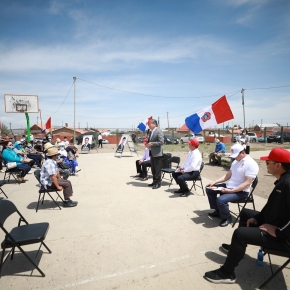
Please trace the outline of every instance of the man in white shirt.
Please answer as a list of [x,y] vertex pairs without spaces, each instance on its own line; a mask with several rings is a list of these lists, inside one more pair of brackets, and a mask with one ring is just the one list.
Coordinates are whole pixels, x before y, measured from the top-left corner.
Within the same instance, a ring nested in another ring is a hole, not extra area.
[[[209,183],[206,187],[206,191],[211,209],[215,211],[207,214],[211,217],[220,217],[221,219],[220,226],[223,227],[227,226],[231,221],[231,216],[228,203],[233,201],[242,199],[246,199],[249,193],[252,183],[256,177],[259,171],[259,167],[255,160],[245,153],[245,148],[240,144],[236,144],[231,147],[231,152],[230,157],[235,159],[231,166],[230,170],[223,176],[213,182]],[[218,184],[218,187],[224,187],[220,190],[216,190],[213,186],[218,183],[227,181],[227,183]],[[221,196],[217,197],[218,193]]]
[[177,169],[172,175],[176,182],[180,187],[180,189],[174,192],[176,193],[180,193],[181,198],[182,197],[186,197],[188,196],[190,192],[186,183],[186,180],[192,180],[198,177],[200,168],[202,163],[202,157],[200,152],[198,148],[199,144],[198,140],[194,139],[188,141],[188,145],[190,150],[186,159],[182,166]]

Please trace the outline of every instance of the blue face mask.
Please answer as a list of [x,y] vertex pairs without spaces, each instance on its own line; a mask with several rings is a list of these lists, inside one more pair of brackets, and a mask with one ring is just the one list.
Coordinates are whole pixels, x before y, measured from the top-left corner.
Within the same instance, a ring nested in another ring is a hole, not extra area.
[[58,156],[56,160],[60,160],[60,156]]
[[14,149],[14,146],[13,145],[9,145],[8,148],[10,149]]

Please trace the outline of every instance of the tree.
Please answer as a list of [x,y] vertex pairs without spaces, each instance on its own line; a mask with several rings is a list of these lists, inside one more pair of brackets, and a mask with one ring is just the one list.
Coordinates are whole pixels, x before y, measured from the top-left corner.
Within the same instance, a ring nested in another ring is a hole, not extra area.
[[2,123],[1,133],[4,134],[9,134],[10,132],[10,131],[6,125]]

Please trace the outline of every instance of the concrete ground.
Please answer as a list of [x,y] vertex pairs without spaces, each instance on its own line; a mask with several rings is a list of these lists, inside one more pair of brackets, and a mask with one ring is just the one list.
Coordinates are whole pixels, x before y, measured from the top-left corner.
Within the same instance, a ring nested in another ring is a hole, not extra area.
[[[163,181],[161,189],[153,190],[146,185],[152,181],[142,181],[134,179],[136,154],[125,152],[121,158],[114,157],[114,153],[100,153],[95,154],[84,154],[79,157],[81,172],[76,176],[70,177],[74,190],[74,199],[79,202],[78,207],[58,209],[47,196],[37,213],[35,212],[38,196],[37,182],[33,174],[27,176],[28,181],[24,184],[19,185],[13,182],[4,185],[3,189],[27,220],[31,223],[47,221],[51,225],[45,242],[52,251],[50,255],[43,249],[36,261],[47,276],[43,278],[18,251],[13,260],[9,260],[4,264],[0,281],[0,289],[45,289],[49,290],[64,289],[238,289],[255,289],[270,275],[270,268],[266,256],[264,267],[256,266],[258,247],[249,246],[246,254],[236,271],[237,283],[230,285],[210,283],[203,278],[205,272],[219,268],[226,256],[219,249],[221,243],[229,243],[234,229],[230,226],[224,228],[218,227],[219,219],[208,218],[209,207],[207,198],[199,187],[187,198],[182,198],[172,192],[178,188],[174,183],[169,189],[167,181]],[[268,289],[286,289],[290,284],[290,269],[286,269],[269,284]],[[262,208],[266,200],[256,196],[255,203],[258,210]],[[35,255],[38,245],[24,247],[31,256]],[[286,259],[272,257],[272,262],[276,265],[281,265]],[[237,213],[237,205],[231,205],[231,209]],[[204,178],[202,183],[206,184],[210,181]],[[12,221],[7,221],[7,226],[12,226]],[[0,241],[5,236],[0,232]],[[17,224],[14,218],[13,226]]]

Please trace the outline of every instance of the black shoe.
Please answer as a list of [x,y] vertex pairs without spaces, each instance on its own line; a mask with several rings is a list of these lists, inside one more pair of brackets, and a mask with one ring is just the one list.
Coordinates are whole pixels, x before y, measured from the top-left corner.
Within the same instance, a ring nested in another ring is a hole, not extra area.
[[180,193],[180,197],[188,197],[190,193],[189,191],[184,191],[181,195]]
[[173,192],[176,193],[183,193],[185,191],[181,189],[178,190]]
[[214,212],[208,213],[208,216],[213,217],[220,217],[219,211],[215,210]]
[[156,183],[152,188],[153,189],[157,189],[161,187],[161,184],[160,183]]
[[68,200],[63,202],[63,207],[73,207],[77,206],[77,203],[72,202],[71,200]]
[[142,175],[138,174],[133,177],[137,178],[142,177]]
[[73,203],[78,204],[78,201],[73,201],[69,198],[66,200],[64,201],[68,201],[68,200],[72,202]]
[[230,245],[228,244],[222,244],[220,248],[224,253],[228,254],[228,253],[230,249]]
[[141,178],[143,182],[144,181],[148,180],[148,179],[147,175],[146,177]]
[[153,183],[147,185],[150,187],[154,186],[155,185],[154,181]]
[[226,227],[232,220],[232,218],[230,215],[228,218],[224,219],[220,222],[220,226],[222,227]]
[[225,274],[225,273],[220,270],[222,269],[216,269],[218,270],[207,272],[206,271],[204,278],[213,283],[221,283],[230,284],[235,283],[236,279],[235,273],[234,272],[230,274]]

